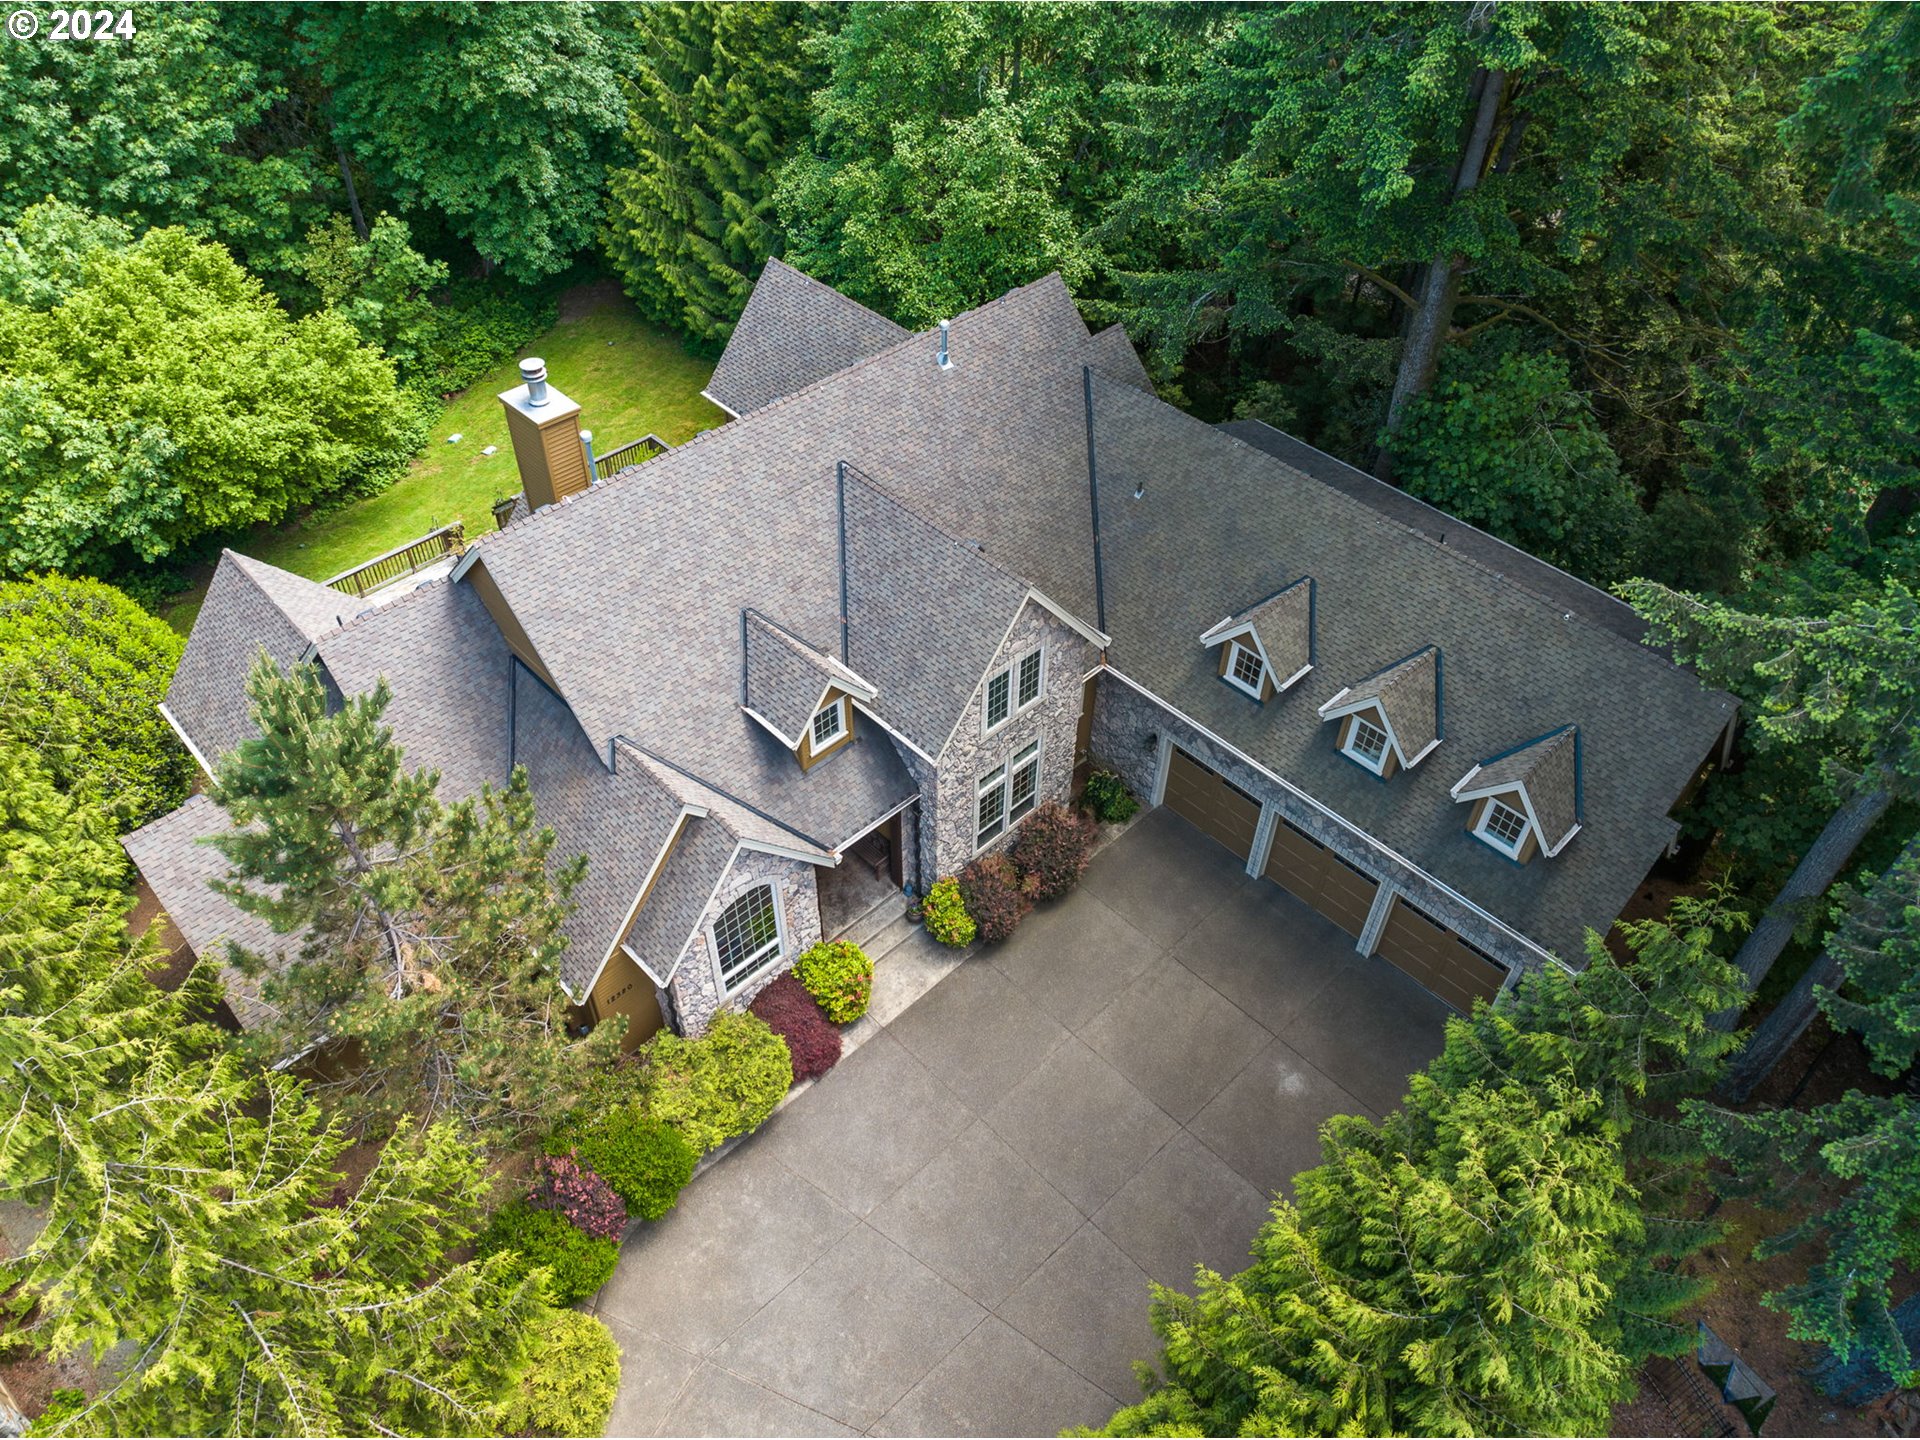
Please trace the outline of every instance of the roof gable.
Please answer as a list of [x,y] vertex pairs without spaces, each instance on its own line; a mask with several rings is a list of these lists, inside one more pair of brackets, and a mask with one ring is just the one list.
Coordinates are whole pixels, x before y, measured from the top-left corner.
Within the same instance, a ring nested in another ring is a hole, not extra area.
[[1347,687],[1319,708],[1322,719],[1333,720],[1370,708],[1378,710],[1388,721],[1390,741],[1401,766],[1410,769],[1433,750],[1444,736],[1443,656],[1437,646],[1428,645]]
[[789,747],[797,749],[812,718],[831,691],[837,689],[865,702],[875,699],[876,688],[845,665],[804,641],[801,637],[751,608],[742,611],[742,703],[748,714]]
[[1455,801],[1466,802],[1517,791],[1524,797],[1526,811],[1538,829],[1541,845],[1549,857],[1557,855],[1581,826],[1584,780],[1579,727],[1567,724],[1535,737],[1476,765],[1451,788]]
[[1314,664],[1315,585],[1312,577],[1302,577],[1213,626],[1200,637],[1203,646],[1210,647],[1250,634],[1255,640],[1272,673],[1273,686],[1283,690],[1303,676]]
[[704,393],[736,417],[751,412],[899,342],[910,333],[896,323],[776,258],[767,260]]

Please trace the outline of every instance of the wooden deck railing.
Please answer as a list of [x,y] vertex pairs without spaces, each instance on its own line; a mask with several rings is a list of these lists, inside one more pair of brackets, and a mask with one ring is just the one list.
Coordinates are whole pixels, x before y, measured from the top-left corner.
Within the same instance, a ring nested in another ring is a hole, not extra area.
[[649,460],[672,448],[655,434],[650,434],[594,457],[595,479],[596,483],[610,478],[624,468]]
[[423,570],[450,553],[457,554],[464,551],[464,525],[456,521],[332,577],[324,582],[329,587],[362,597],[372,591]]

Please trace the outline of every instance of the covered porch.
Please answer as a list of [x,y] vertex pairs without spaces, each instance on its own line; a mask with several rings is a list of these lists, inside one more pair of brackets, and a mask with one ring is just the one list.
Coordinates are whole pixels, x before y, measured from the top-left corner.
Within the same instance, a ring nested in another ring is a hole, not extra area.
[[880,907],[900,897],[906,884],[905,860],[914,805],[910,804],[850,843],[843,851],[839,866],[818,868],[816,876],[822,935],[828,939],[839,938]]

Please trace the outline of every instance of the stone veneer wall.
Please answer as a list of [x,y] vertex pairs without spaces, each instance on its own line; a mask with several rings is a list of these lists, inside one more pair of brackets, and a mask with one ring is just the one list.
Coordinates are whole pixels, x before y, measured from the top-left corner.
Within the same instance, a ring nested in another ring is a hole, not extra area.
[[[973,693],[936,770],[903,749],[902,756],[921,791],[921,868],[927,885],[964,867],[975,853],[977,783],[981,776],[1010,758],[1037,737],[1041,742],[1040,802],[1064,799],[1070,789],[1082,699],[1082,679],[1097,661],[1099,652],[1042,606],[1026,603],[982,679],[1040,642],[1047,646],[1042,699],[988,737],[981,736],[984,684]],[[986,848],[994,850],[1010,843],[1017,827]]]
[[1165,737],[1263,802],[1262,831],[1255,844],[1263,844],[1277,814],[1398,893],[1474,945],[1507,965],[1536,970],[1543,963],[1539,954],[1459,902],[1428,877],[1382,851],[1303,800],[1280,787],[1205,736],[1178,715],[1105,672],[1098,679],[1091,747],[1097,763],[1118,773],[1143,804],[1152,803],[1159,761],[1158,737]]
[[[694,938],[669,988],[673,1014],[682,1035],[702,1035],[713,1016],[724,1005],[742,1009],[763,989],[788,968],[799,955],[822,938],[814,867],[806,863],[751,850],[738,852],[703,916]],[[710,927],[727,906],[753,886],[773,883],[785,925],[786,947],[779,959],[769,962],[753,979],[731,996],[722,996],[709,938]]]

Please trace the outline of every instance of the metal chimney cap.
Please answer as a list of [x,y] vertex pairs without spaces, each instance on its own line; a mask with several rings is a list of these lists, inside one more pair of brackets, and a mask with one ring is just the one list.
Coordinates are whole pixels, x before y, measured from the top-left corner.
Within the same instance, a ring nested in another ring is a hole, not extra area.
[[937,364],[940,369],[951,369],[953,364],[949,350],[949,335],[950,321],[943,319],[938,322],[939,336],[939,346],[937,354]]
[[519,362],[519,370],[528,392],[525,403],[530,407],[544,406],[548,401],[547,376],[544,360],[538,357],[529,357]]

